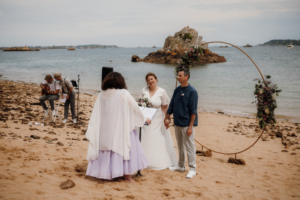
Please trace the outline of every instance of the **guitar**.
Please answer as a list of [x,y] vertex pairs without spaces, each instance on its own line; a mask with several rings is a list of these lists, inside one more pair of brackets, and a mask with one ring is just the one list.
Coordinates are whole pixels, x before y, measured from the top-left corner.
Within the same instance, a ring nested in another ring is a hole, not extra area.
[[43,85],[41,93],[42,96],[47,94],[47,91],[51,90],[50,89],[50,87],[46,85]]

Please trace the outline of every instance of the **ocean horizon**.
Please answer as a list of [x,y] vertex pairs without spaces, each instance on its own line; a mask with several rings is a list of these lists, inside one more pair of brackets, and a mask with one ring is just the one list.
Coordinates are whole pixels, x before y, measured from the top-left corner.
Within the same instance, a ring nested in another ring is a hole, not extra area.
[[[164,64],[156,64],[139,62],[135,63],[131,62],[131,55],[137,55],[142,59],[151,52],[156,51],[160,48],[141,47],[140,48],[77,49],[74,51],[68,51],[65,49],[56,49],[42,50],[35,52],[0,52],[0,80],[22,81],[39,84],[47,74],[52,74],[56,72],[60,72],[71,79],[77,80],[78,74],[80,75],[80,84],[81,92],[96,94],[100,92],[101,84],[101,72],[103,66],[112,67],[123,75],[127,84],[129,92],[136,98],[140,96],[141,89],[146,86],[145,75],[149,72],[155,72],[158,78],[158,86],[164,88],[171,99],[176,82],[174,71],[176,65]],[[196,65],[191,69],[191,77],[189,82],[198,92],[199,97],[198,108],[199,111],[213,112],[224,112],[225,114],[255,117],[256,111],[256,105],[250,103],[256,100],[253,93],[256,82],[252,79],[260,78],[260,74],[251,61],[241,52],[233,47],[225,48],[214,47],[209,47],[211,51],[225,57],[228,62]],[[249,48],[242,48],[256,63],[264,75],[271,75],[273,83],[278,85],[282,91],[277,99],[278,108],[274,111],[277,119],[294,122],[300,122],[300,47],[296,46],[291,50],[287,50],[285,46],[256,46]]]

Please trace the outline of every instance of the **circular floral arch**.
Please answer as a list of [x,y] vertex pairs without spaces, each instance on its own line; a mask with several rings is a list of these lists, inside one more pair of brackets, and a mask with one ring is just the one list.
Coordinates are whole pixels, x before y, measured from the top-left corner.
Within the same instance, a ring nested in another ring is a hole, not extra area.
[[[226,42],[218,41],[211,41],[213,42],[208,42],[201,44],[204,45],[212,43],[221,43],[230,45],[236,48],[245,54],[252,62],[255,66],[258,71],[259,72],[262,79],[262,84],[259,80],[260,85],[256,85],[256,90],[254,94],[257,95],[258,101],[257,105],[258,107],[258,112],[257,117],[261,116],[266,113],[267,108],[268,109],[268,113],[266,114],[269,114],[269,107],[268,103],[267,105],[262,104],[264,106],[266,106],[260,110],[261,107],[261,103],[265,103],[263,101],[263,97],[267,97],[271,95],[271,99],[272,97],[272,92],[277,94],[282,91],[280,90],[276,90],[277,86],[274,87],[273,91],[269,91],[268,86],[271,82],[266,81],[259,68],[253,60],[248,54],[238,47],[232,44]],[[175,70],[177,74],[179,70],[183,68],[188,68],[189,70],[192,65],[194,60],[199,60],[199,57],[203,52],[202,48],[197,46],[191,46],[191,48],[183,54],[182,53],[181,58],[178,62],[178,65]],[[213,150],[212,149],[205,146],[195,139],[196,142],[204,148],[216,153],[228,155],[232,155],[234,154],[236,159],[236,154],[238,154],[246,151],[255,145],[259,139],[260,139],[263,134],[265,130],[265,125],[269,123],[273,124],[276,123],[276,122],[273,116],[273,118],[274,122],[267,121],[266,118],[264,118],[260,117],[259,120],[262,131],[256,140],[255,140],[253,144],[243,150],[236,152],[221,152]],[[272,109],[272,113],[270,113],[270,115],[274,116],[274,111],[277,106],[277,105],[273,108]],[[266,95],[259,91],[264,89],[265,87],[266,93],[265,91]],[[271,76],[267,76],[268,79]],[[176,81],[176,87],[177,85],[177,79]]]

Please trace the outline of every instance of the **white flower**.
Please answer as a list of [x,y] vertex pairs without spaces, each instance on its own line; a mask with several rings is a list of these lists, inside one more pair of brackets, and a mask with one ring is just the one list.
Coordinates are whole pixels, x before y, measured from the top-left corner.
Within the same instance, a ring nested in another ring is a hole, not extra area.
[[274,94],[272,94],[272,100],[276,100],[276,95]]
[[142,103],[142,107],[146,107],[146,103]]
[[266,108],[265,111],[266,114],[269,114],[269,108]]
[[260,89],[259,92],[259,94],[262,94],[264,90],[262,89]]

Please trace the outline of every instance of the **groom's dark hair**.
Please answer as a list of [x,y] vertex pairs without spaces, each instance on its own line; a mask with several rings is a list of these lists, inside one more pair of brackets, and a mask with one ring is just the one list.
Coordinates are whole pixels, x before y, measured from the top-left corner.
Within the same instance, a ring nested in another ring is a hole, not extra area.
[[189,75],[187,76],[189,76],[188,80],[190,77],[190,73],[189,69],[185,68],[181,69],[178,71],[183,71],[185,76]]

